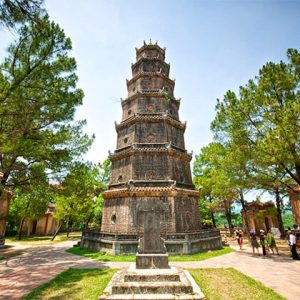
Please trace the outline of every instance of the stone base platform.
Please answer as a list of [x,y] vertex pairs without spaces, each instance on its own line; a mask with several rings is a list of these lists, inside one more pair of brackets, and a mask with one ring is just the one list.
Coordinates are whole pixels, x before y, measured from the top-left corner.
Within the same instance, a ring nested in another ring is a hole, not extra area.
[[[171,255],[182,255],[204,252],[209,250],[222,249],[222,244],[220,231],[216,229],[205,229],[197,232],[188,234],[182,233],[168,233],[165,238],[165,245],[170,256]],[[90,229],[83,232],[80,247],[94,251],[98,251],[108,253],[113,255],[128,254],[135,254],[138,250],[138,236],[134,234],[132,235],[105,233],[100,231],[100,229]]]
[[168,261],[168,254],[141,254],[137,253],[136,256],[136,268],[139,269],[165,269],[169,268]]
[[182,270],[171,265],[169,269],[137,269],[133,263],[127,270],[123,270],[116,273],[104,291],[103,295],[98,299],[103,300],[161,300],[180,300],[196,300],[205,299],[205,297],[196,283],[189,273],[188,271]]

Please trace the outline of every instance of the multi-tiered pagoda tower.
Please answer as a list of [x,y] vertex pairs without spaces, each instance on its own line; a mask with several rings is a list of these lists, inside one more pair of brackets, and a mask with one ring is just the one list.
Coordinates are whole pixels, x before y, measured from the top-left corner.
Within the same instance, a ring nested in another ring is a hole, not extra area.
[[[113,253],[136,252],[137,240],[142,231],[143,224],[139,221],[139,210],[149,206],[163,210],[161,221],[161,234],[166,240],[166,245],[169,252],[189,253],[208,248],[215,248],[220,246],[220,240],[219,233],[214,231],[201,231],[200,217],[198,207],[198,201],[199,191],[195,189],[192,181],[190,163],[192,156],[185,148],[184,135],[186,124],[181,122],[179,118],[180,99],[174,98],[174,91],[175,81],[169,78],[170,65],[165,62],[165,50],[155,44],[144,44],[140,49],[136,49],[136,61],[132,66],[132,79],[127,80],[128,97],[122,101],[122,121],[115,124],[117,133],[117,149],[109,155],[112,162],[112,169],[111,180],[107,191],[103,192],[104,204],[101,231],[102,245],[95,247],[104,250],[112,248]],[[88,234],[86,243],[95,239],[95,235]],[[200,239],[206,239],[208,243],[199,245]],[[114,243],[110,243],[110,239],[114,239]]]

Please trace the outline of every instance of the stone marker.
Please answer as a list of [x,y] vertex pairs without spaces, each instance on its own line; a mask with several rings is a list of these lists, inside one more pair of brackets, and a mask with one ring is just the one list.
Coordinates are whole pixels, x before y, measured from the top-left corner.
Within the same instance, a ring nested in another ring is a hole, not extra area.
[[162,203],[156,200],[148,199],[141,202],[137,209],[138,221],[138,225],[143,228],[143,237],[139,238],[139,243],[138,252],[136,256],[136,268],[140,269],[169,268],[168,263],[168,256],[165,245],[164,240],[160,237],[161,229],[160,225],[161,221],[164,217],[166,209]]

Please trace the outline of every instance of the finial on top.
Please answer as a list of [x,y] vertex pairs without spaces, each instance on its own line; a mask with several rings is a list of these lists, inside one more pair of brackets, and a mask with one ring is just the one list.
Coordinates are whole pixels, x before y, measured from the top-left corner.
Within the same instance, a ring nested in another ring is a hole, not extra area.
[[146,44],[145,39],[143,42],[145,46]]
[[152,44],[152,41],[150,37],[150,44]]

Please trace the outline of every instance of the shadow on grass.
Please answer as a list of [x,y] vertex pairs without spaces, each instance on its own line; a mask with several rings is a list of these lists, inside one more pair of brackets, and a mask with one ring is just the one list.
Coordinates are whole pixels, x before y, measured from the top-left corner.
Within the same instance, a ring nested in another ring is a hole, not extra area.
[[[78,247],[74,247],[67,250],[65,250],[69,253],[82,256],[101,261],[106,262],[135,262],[135,255],[112,255],[101,252],[88,250],[89,249],[83,249]],[[218,256],[230,253],[236,251],[229,247],[225,247],[218,250],[214,250],[206,252],[202,252],[189,255],[169,255],[169,261],[172,262],[195,261],[199,261],[204,260]]]

